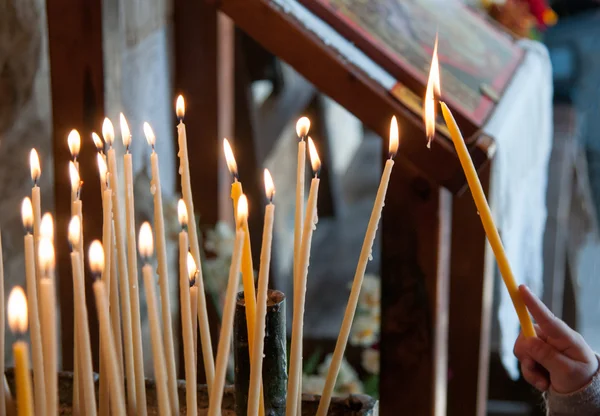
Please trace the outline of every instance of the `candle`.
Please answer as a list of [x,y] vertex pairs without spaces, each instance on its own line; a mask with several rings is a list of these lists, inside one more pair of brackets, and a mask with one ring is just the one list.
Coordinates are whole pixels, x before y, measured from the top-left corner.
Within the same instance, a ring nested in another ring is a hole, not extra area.
[[[35,148],[32,148],[30,154],[30,170],[33,183],[31,200],[32,198],[33,212],[33,225],[34,247],[37,253],[37,246],[39,239],[39,231],[41,219],[41,201],[40,188],[38,184],[41,173],[40,162],[38,154]],[[38,281],[40,276],[36,265],[36,274]]]
[[[256,303],[254,281],[254,276],[248,224],[246,216],[241,225],[243,229],[245,238],[243,252],[241,268],[246,310],[246,317],[248,332],[248,338],[250,346],[249,350],[251,360],[253,355],[252,345],[253,345],[254,326],[256,314]],[[228,140],[224,139],[223,143],[226,160],[230,172],[234,178],[231,190],[231,195],[234,205],[234,212],[238,213],[238,201],[242,194],[242,185],[238,180],[237,165],[230,145]]]
[[[194,356],[197,362],[198,337],[198,292],[196,284],[196,277],[193,278],[193,284],[190,284],[189,290],[190,302],[190,306],[192,322],[192,328],[194,351]],[[193,254],[191,258],[193,261]]]
[[336,380],[338,376],[353,321],[355,315],[363,280],[367,265],[371,258],[372,249],[379,223],[394,162],[394,158],[398,149],[399,141],[398,125],[395,115],[391,121],[389,141],[389,157],[385,165],[363,242],[357,267],[355,273],[351,291],[343,320],[334,351],[317,413],[318,416],[323,416],[327,415]]
[[517,283],[512,271],[499,234],[493,220],[492,214],[476,171],[464,141],[462,135],[450,110],[445,103],[441,102],[443,117],[448,127],[464,172],[487,237],[498,264],[503,280],[509,293],[518,316],[524,336],[535,337],[536,333],[528,312],[519,292]]
[[44,366],[47,410],[47,414],[56,416],[58,409],[57,372],[57,349],[56,326],[56,298],[54,278],[55,258],[54,246],[51,240],[46,237],[41,237],[38,248],[38,262],[42,278],[39,282],[40,308],[40,316],[43,346]]
[[[0,345],[5,346],[5,320],[4,297],[4,274],[2,246],[2,237],[0,231]],[[0,392],[0,414],[5,413],[7,408],[7,403],[11,401],[6,399],[5,395]],[[5,355],[4,346],[0,350],[0,374],[5,374]]]
[[179,120],[178,128],[178,138],[181,180],[182,193],[187,209],[189,219],[188,224],[188,228],[191,252],[198,267],[198,275],[196,281],[198,288],[198,317],[200,332],[203,359],[209,395],[212,388],[215,372],[215,366],[213,354],[204,286],[199,245],[199,241],[197,233],[191,186],[187,145],[186,127],[183,121],[185,113],[185,104],[182,96],[177,97],[176,108],[176,113]]
[[142,269],[146,296],[148,308],[147,308],[150,327],[151,342],[152,346],[155,381],[157,391],[159,412],[160,416],[169,416],[171,413],[167,380],[167,374],[163,342],[160,326],[160,322],[157,311],[158,307],[156,297],[156,290],[154,280],[154,274],[149,261],[154,249],[153,239],[151,226],[148,222],[144,222],[141,227],[139,233],[139,253],[145,263]]
[[288,382],[288,397],[292,398],[286,402],[286,416],[295,416],[297,411],[298,395],[301,390],[301,379],[302,369],[301,346],[303,334],[304,309],[306,290],[306,284],[313,231],[316,227],[317,215],[317,199],[320,179],[319,181],[318,175],[321,163],[312,139],[309,136],[308,140],[310,157],[313,171],[315,175],[311,182],[304,224],[298,271],[298,290],[294,293],[293,320],[291,345],[290,356],[290,366]]
[[[186,230],[188,221],[187,214],[187,210],[183,199],[180,199],[178,205],[178,218],[181,225],[182,229],[179,235],[179,273],[180,305],[185,369],[186,387],[186,400],[187,416],[197,415],[197,388],[196,365],[196,357],[194,354],[194,350],[192,330],[192,318],[190,304],[190,282],[189,278],[190,270],[188,258],[189,254],[188,249],[188,236]],[[195,261],[193,264],[195,268]]]
[[104,357],[104,361],[106,365],[106,375],[110,380],[109,384],[110,402],[111,409],[114,416],[126,416],[124,399],[122,374],[119,370],[115,341],[110,326],[109,308],[108,305],[105,284],[99,277],[103,272],[105,267],[104,260],[104,249],[99,241],[96,240],[91,243],[89,250],[89,256],[90,267],[94,279],[93,288],[95,296],[98,319],[100,332],[101,348],[101,353]]
[[257,295],[257,310],[255,330],[253,339],[254,343],[252,350],[254,353],[251,364],[248,406],[247,414],[252,415],[258,414],[261,383],[265,329],[265,324],[267,308],[268,279],[269,275],[271,256],[272,235],[273,227],[275,206],[272,202],[275,191],[273,180],[268,170],[264,169],[264,179],[266,192],[269,202],[265,210],[259,273]]
[[108,164],[110,176],[110,185],[113,190],[112,198],[115,239],[118,266],[119,286],[121,305],[122,331],[123,336],[125,373],[126,377],[129,381],[126,385],[127,391],[126,397],[127,401],[127,412],[130,416],[137,413],[135,374],[130,301],[127,265],[127,261],[125,239],[123,232],[125,225],[123,221],[122,206],[121,196],[118,191],[118,172],[115,151],[113,147],[114,135],[114,129],[110,120],[105,118],[102,129],[105,141],[109,146],[107,153]]
[[127,252],[128,278],[131,316],[131,323],[136,390],[137,414],[145,416],[147,411],[144,370],[143,351],[141,329],[141,321],[139,303],[138,278],[137,253],[136,247],[135,214],[134,200],[132,156],[130,152],[131,134],[126,120],[122,112],[120,115],[120,123],[122,140],[126,150],[124,157],[125,197],[125,201]]
[[[15,378],[17,401],[18,416],[34,416],[34,410],[32,396],[32,387],[30,370],[28,344],[22,340],[18,340],[13,345],[13,353],[15,364]],[[28,313],[27,308],[27,300],[24,292],[22,288],[18,286],[13,288],[8,299],[7,310],[8,323],[11,331],[21,338],[27,330]]]
[[[39,318],[37,288],[37,282],[35,272],[35,262],[34,239],[32,234],[33,218],[33,211],[31,201],[27,196],[23,201],[22,206],[22,219],[26,234],[24,238],[24,252],[26,283],[27,292],[29,300],[29,321],[30,335],[32,346],[32,353],[33,371],[35,382],[34,399],[36,414],[41,415],[45,415],[46,407],[43,354]],[[1,284],[0,289],[4,289]]]
[[92,132],[91,136],[95,146],[100,154],[104,156],[105,156],[105,145],[101,138],[100,137],[96,132]]
[[[109,299],[110,306],[109,307],[113,334],[121,377],[123,377],[124,372],[122,339],[121,316],[119,298],[119,292],[117,272],[117,262],[113,260],[110,266],[110,282],[111,280]],[[116,255],[116,245],[114,225],[114,220],[112,226],[111,256],[114,259]]]
[[[93,375],[93,370],[87,309],[85,298],[85,287],[80,255],[78,249],[81,236],[81,223],[78,216],[73,216],[69,224],[68,231],[69,242],[72,248],[71,257],[71,261],[75,306],[75,313],[79,318],[77,323],[76,334],[78,339],[80,371],[80,387],[83,393],[85,414],[88,415],[96,415],[96,404]],[[108,399],[105,397],[100,397],[100,401]]]
[[208,416],[221,416],[222,398],[226,372],[230,349],[234,315],[237,296],[237,288],[239,284],[239,277],[244,240],[244,233],[242,225],[248,214],[248,206],[246,197],[243,194],[239,199],[238,203],[237,220],[238,218],[236,235],[230,268],[222,319],[217,355],[214,385],[210,395]]
[[155,135],[151,127],[148,123],[144,123],[143,128],[148,144],[152,147],[152,152],[150,157],[152,174],[151,191],[153,195],[154,209],[154,222],[156,229],[156,237],[157,255],[162,317],[162,326],[168,378],[169,394],[172,414],[179,415],[179,404],[177,386],[177,380],[175,358],[170,301],[170,296],[167,253],[166,247],[165,230],[163,207],[158,155],[155,150]]

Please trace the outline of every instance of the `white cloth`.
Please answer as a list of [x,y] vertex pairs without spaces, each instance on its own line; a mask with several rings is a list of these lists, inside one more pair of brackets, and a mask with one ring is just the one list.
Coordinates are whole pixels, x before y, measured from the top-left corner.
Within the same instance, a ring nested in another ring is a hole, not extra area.
[[[540,42],[522,41],[521,45],[526,51],[525,57],[484,130],[496,140],[497,148],[493,166],[491,204],[514,275],[518,282],[526,284],[537,294],[541,294],[543,286],[543,238],[547,214],[546,203],[547,173],[553,134],[552,97],[553,93],[552,78],[552,69],[547,49]],[[503,363],[512,378],[518,378],[518,364],[513,354],[513,347],[519,332],[519,322],[507,290],[502,283],[500,293],[495,293],[499,298],[497,317],[500,332],[499,349]]]

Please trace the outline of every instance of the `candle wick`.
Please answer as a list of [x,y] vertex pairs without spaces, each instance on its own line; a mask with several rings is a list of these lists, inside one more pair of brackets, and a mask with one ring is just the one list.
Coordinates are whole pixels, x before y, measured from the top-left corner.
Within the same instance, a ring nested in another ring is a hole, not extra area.
[[194,287],[196,282],[196,276],[198,273],[197,271],[194,275],[194,277],[189,280],[190,288]]
[[234,183],[237,183],[239,180],[239,174],[236,172],[232,172],[232,175],[234,179]]
[[155,146],[154,142],[151,146],[153,154],[154,152],[155,154]]

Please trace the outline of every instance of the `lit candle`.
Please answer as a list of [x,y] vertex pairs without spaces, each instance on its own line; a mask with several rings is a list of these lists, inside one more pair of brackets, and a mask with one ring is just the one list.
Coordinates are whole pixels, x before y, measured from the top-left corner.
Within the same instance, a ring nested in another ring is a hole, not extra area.
[[155,279],[153,270],[149,262],[154,250],[154,246],[151,226],[148,222],[144,222],[141,226],[139,233],[139,253],[144,262],[142,270],[148,309],[147,309],[149,321],[153,358],[155,381],[158,399],[159,414],[166,416],[171,415],[171,408],[170,408],[165,358],[163,342],[160,325],[160,321],[157,310],[158,308],[156,297]]
[[312,239],[313,232],[316,227],[317,215],[317,199],[320,179],[319,181],[318,174],[320,169],[321,163],[312,139],[309,136],[308,140],[309,150],[314,177],[311,183],[307,205],[306,214],[304,222],[298,272],[298,290],[294,294],[293,317],[292,334],[290,356],[290,366],[288,382],[288,397],[292,398],[286,402],[286,416],[295,416],[297,413],[298,395],[301,390],[302,359],[301,355],[302,349],[301,347],[303,335],[304,312],[306,289],[306,284]]
[[[13,345],[13,353],[15,364],[15,378],[18,416],[34,416],[34,410],[32,396],[32,385],[30,371],[28,344],[23,340],[18,340]],[[11,330],[19,338],[23,337],[27,329],[28,316],[26,296],[22,288],[18,286],[13,288],[8,299],[7,310],[8,323]]]
[[435,102],[436,97],[440,97],[441,93],[439,70],[439,65],[437,52],[438,42],[438,36],[436,32],[435,41],[426,91],[425,97],[423,103],[423,118],[426,129],[426,133],[428,140],[427,147],[431,148],[431,143],[435,135],[435,128],[436,124],[435,120],[437,119]]
[[[80,371],[80,387],[83,393],[85,414],[88,415],[96,415],[96,404],[93,374],[90,339],[87,309],[85,298],[85,287],[80,255],[78,249],[81,236],[81,223],[78,216],[73,216],[69,224],[68,231],[68,238],[72,249],[71,258],[75,307],[75,314],[79,318],[77,324],[76,335],[78,339]],[[100,400],[106,400],[106,397],[100,397]]]
[[56,298],[54,277],[55,259],[54,247],[52,241],[46,237],[41,237],[38,248],[38,262],[42,278],[39,282],[40,308],[40,317],[43,346],[45,382],[46,392],[47,414],[52,415],[56,415],[58,410],[57,371],[57,364],[56,311]]
[[[0,345],[5,346],[5,320],[4,297],[4,270],[3,261],[2,238],[0,231]],[[0,391],[0,414],[6,412],[7,406],[10,402]],[[0,348],[0,375],[5,373],[5,353],[4,348]],[[31,223],[29,228],[31,229]]]
[[126,150],[124,157],[125,199],[127,250],[128,277],[131,315],[133,348],[137,402],[137,414],[145,416],[147,413],[143,353],[140,310],[139,304],[138,275],[136,240],[133,177],[132,156],[130,152],[131,139],[131,135],[129,127],[123,113],[120,113],[120,124],[122,140]]
[[188,235],[186,230],[188,225],[188,212],[184,200],[180,199],[178,203],[178,219],[182,228],[179,234],[179,277],[180,299],[180,307],[182,327],[183,347],[185,368],[186,388],[186,400],[187,416],[197,415],[197,396],[196,357],[194,354],[192,317],[190,303],[190,289],[188,253]]
[[110,185],[113,191],[112,198],[115,241],[118,266],[119,286],[121,306],[122,329],[124,349],[124,362],[126,379],[130,381],[126,384],[127,392],[126,397],[128,414],[133,415],[137,414],[135,374],[130,301],[129,286],[128,280],[126,246],[124,232],[125,225],[123,221],[123,213],[122,198],[119,193],[118,188],[119,180],[115,150],[113,146],[114,136],[114,129],[110,120],[105,118],[102,129],[104,140],[109,146],[107,153],[108,165],[110,176]]
[[74,163],[78,170],[79,169],[78,158],[80,150],[81,144],[81,139],[80,135],[77,130],[73,129],[68,135],[67,140],[68,145],[72,158]]
[[203,359],[208,390],[210,395],[215,374],[215,364],[213,355],[207,308],[201,263],[200,250],[199,246],[191,187],[187,142],[186,128],[183,120],[185,113],[185,105],[182,95],[177,97],[176,108],[176,113],[179,120],[178,128],[178,138],[182,194],[187,207],[189,219],[188,223],[189,241],[192,254],[198,268],[198,275],[196,281],[198,288],[198,317],[201,341]]
[[33,372],[35,381],[34,399],[36,414],[45,415],[46,407],[43,354],[39,318],[37,288],[35,270],[35,260],[34,239],[32,235],[33,215],[31,200],[27,197],[23,199],[22,208],[22,219],[26,234],[24,238],[24,252],[26,283],[27,292],[29,300],[29,324],[32,347]]
[[357,306],[364,276],[368,262],[371,258],[372,249],[379,223],[394,162],[394,158],[398,149],[399,141],[399,134],[397,121],[395,115],[391,121],[389,141],[389,157],[385,164],[374,204],[365,235],[346,310],[334,351],[317,413],[318,416],[323,416],[327,415],[336,380],[338,376]]
[[[122,335],[120,306],[119,299],[119,293],[117,267],[117,262],[113,260],[110,266],[110,281],[109,304],[110,316],[115,344],[120,373],[122,378],[124,373]],[[113,220],[112,227],[112,233],[113,237],[111,243],[111,250],[112,258],[115,259],[116,255],[115,225]]]
[[492,214],[476,171],[464,141],[462,135],[450,110],[445,103],[441,102],[443,117],[448,127],[475,203],[487,237],[498,264],[498,267],[511,298],[519,319],[523,333],[527,337],[535,337],[536,333],[529,314],[518,289],[518,285],[512,271],[499,234],[493,220]]
[[125,408],[122,373],[119,370],[115,341],[110,326],[108,299],[104,282],[99,278],[103,272],[105,267],[103,256],[104,256],[104,249],[99,241],[96,240],[91,243],[89,250],[89,256],[90,267],[94,279],[93,288],[95,296],[98,319],[100,332],[101,348],[101,353],[104,357],[104,361],[106,365],[106,375],[110,380],[109,384],[110,404],[113,416],[126,416]]
[[[192,322],[192,329],[194,352],[194,356],[197,363],[198,339],[198,288],[196,285],[196,281],[197,279],[195,275],[193,281],[190,281],[189,293],[190,299],[190,306]],[[193,254],[191,258],[193,261]],[[188,256],[188,261],[190,258]],[[195,266],[195,260],[194,263]]]
[[272,239],[275,206],[272,202],[275,191],[273,180],[268,170],[264,169],[264,178],[266,193],[269,202],[265,209],[263,232],[257,294],[257,310],[255,330],[253,339],[254,343],[252,349],[254,353],[251,364],[248,405],[247,415],[256,415],[259,411],[261,380],[264,352],[263,354],[264,344],[266,314],[267,308],[268,280],[270,267]]
[[230,349],[234,315],[237,298],[237,290],[239,283],[239,277],[244,240],[244,233],[242,223],[247,219],[248,211],[248,206],[246,196],[242,195],[239,199],[238,203],[237,218],[237,228],[230,268],[222,319],[217,355],[214,385],[210,395],[208,416],[221,416],[222,399],[228,360]]
[[[41,201],[40,188],[38,183],[41,175],[41,170],[39,157],[37,151],[33,148],[30,153],[30,170],[33,183],[31,200],[32,198],[33,212],[33,225],[34,247],[37,253],[37,246],[39,239],[39,231],[41,219]],[[38,281],[40,276],[36,265],[36,274]]]
[[148,144],[152,147],[152,152],[150,157],[152,174],[151,191],[153,195],[154,209],[154,222],[156,230],[156,240],[159,282],[161,298],[162,326],[167,369],[169,392],[172,414],[179,415],[179,405],[173,336],[170,300],[170,295],[165,230],[161,185],[159,169],[159,161],[158,156],[155,150],[155,135],[151,127],[148,123],[144,123],[143,128]]
[[98,151],[101,155],[106,156],[105,153],[105,144],[98,134],[96,132],[92,132],[91,136],[95,146]]

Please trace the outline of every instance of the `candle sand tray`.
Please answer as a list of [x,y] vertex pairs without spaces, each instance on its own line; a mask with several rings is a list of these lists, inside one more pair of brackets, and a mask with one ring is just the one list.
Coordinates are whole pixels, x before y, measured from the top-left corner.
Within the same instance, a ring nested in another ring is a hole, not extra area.
[[[378,416],[378,402],[367,395],[352,395],[346,398],[334,398],[329,409],[328,415],[335,416]],[[73,381],[72,372],[60,372],[59,377],[59,398],[60,408],[59,415],[71,415],[72,389]],[[155,386],[153,380],[146,380],[146,387],[148,406],[148,414],[151,416],[159,414]],[[223,416],[235,416],[235,391],[233,387],[225,387],[223,402]],[[308,416],[316,414],[320,396],[303,394],[302,414]],[[208,395],[206,385],[200,385],[198,389],[199,416],[207,415]],[[179,381],[179,387],[180,415],[186,415],[185,398],[186,385],[184,381]],[[12,368],[5,371],[11,391],[15,392],[14,379],[14,372]],[[96,395],[98,392],[98,378],[96,374]]]

